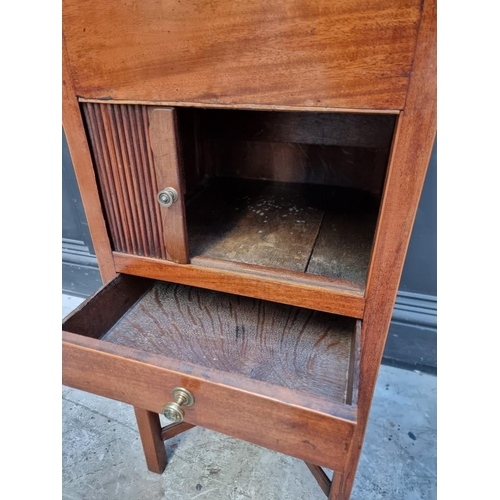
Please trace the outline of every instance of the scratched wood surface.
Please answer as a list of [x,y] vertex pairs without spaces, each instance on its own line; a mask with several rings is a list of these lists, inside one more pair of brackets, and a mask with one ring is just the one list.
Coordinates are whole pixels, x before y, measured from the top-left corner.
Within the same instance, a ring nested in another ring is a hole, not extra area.
[[238,179],[217,179],[213,186],[193,201],[187,208],[187,222],[190,252],[192,257],[202,255],[207,257],[304,272],[323,217],[323,211],[312,204],[312,194],[298,185],[260,181],[242,181]]
[[[308,274],[344,279],[364,285],[367,277],[376,225],[378,212],[378,203],[371,197],[358,192],[353,195],[351,190],[337,190],[337,194],[326,212],[306,270]],[[356,197],[355,201],[350,196]]]
[[189,243],[192,258],[200,256],[299,272],[347,280],[364,287],[368,268],[378,209],[377,198],[357,190],[322,186],[222,178],[216,180],[212,188],[196,198],[187,208],[187,220]]
[[180,285],[158,282],[109,332],[102,340],[228,372],[237,373],[247,377],[344,403],[347,395],[349,370],[355,323],[354,319],[299,308]]
[[77,94],[82,97],[238,105],[253,104],[381,109],[403,109],[410,76],[420,15],[421,0],[371,0],[318,1],[204,0],[183,2],[179,0],[117,0],[110,2],[95,0],[64,0],[63,5],[64,34]]

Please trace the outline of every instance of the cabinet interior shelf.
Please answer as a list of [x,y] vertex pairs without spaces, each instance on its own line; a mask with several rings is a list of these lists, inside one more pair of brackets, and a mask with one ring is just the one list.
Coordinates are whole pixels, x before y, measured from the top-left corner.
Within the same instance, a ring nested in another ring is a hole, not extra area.
[[190,254],[191,258],[203,257],[286,270],[349,281],[364,289],[378,212],[379,200],[371,194],[357,189],[318,185],[232,178],[215,178],[207,188],[191,200],[187,207],[187,223]]

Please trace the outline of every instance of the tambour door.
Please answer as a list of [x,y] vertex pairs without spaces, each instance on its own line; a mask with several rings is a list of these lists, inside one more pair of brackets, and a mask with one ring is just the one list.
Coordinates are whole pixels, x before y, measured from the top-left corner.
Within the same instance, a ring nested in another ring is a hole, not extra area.
[[177,138],[177,125],[175,109],[130,105],[86,104],[82,106],[99,189],[113,250],[117,252],[173,261],[179,263],[188,263],[188,257],[184,201],[184,182],[181,174]]

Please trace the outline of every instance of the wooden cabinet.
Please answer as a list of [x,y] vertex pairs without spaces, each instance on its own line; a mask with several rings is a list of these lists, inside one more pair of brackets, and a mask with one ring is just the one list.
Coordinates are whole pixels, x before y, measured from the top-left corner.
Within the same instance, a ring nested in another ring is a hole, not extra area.
[[[63,381],[67,385],[132,404],[135,408],[149,469],[160,473],[167,464],[163,441],[197,424],[305,460],[328,498],[342,500],[350,496],[401,271],[435,133],[435,3],[410,0],[341,3],[237,2],[103,2],[64,0],[63,115],[64,125],[105,286],[63,322]],[[176,422],[161,430],[157,414],[165,411]],[[331,486],[321,467],[336,470]]]

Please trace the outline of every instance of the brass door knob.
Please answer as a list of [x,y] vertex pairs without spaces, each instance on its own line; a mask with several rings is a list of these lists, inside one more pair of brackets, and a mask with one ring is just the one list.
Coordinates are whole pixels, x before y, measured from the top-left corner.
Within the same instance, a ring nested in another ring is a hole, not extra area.
[[183,388],[177,387],[172,390],[172,394],[175,401],[167,403],[163,409],[163,413],[166,418],[171,421],[179,423],[184,420],[184,411],[182,406],[189,407],[194,404],[194,397],[191,392]]
[[158,193],[157,198],[158,202],[164,207],[169,207],[174,203],[176,202],[178,198],[178,194],[176,190],[172,187],[168,187]]

